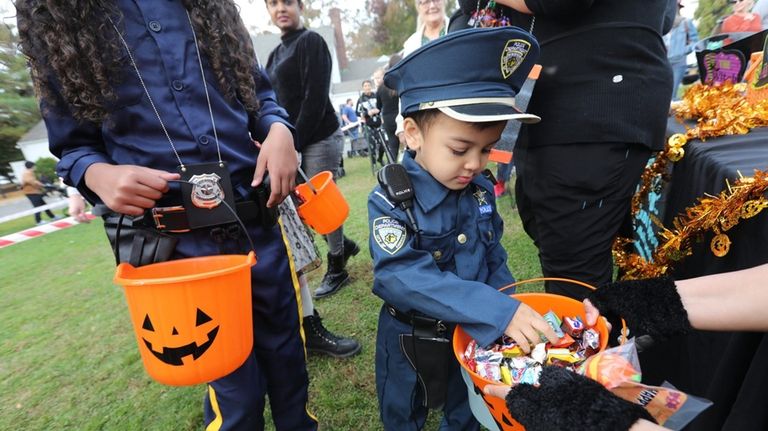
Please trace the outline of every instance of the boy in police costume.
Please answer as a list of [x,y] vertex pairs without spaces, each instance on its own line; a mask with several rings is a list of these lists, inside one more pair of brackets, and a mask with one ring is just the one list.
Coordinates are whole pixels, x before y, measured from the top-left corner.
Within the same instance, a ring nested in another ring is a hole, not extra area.
[[429,408],[443,408],[442,430],[469,430],[480,429],[469,408],[466,388],[449,343],[457,322],[481,345],[491,344],[504,333],[513,338],[526,351],[540,340],[541,333],[553,343],[557,336],[538,313],[497,289],[515,281],[506,264],[507,254],[499,242],[504,227],[495,206],[493,183],[481,175],[493,145],[499,140],[507,120],[536,121],[540,118],[516,110],[513,99],[538,57],[538,45],[532,35],[514,27],[462,30],[437,40],[412,53],[386,74],[385,84],[399,93],[407,150],[402,163],[415,193],[412,202],[400,203],[401,192],[391,192],[385,177],[369,196],[370,248],[374,263],[374,293],[385,301],[379,316],[376,353],[376,381],[382,421],[386,430],[418,430],[424,425]]

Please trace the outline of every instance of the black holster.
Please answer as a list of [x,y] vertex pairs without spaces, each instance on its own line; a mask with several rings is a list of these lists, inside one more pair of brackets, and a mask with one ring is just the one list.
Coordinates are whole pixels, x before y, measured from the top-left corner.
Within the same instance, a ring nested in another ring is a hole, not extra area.
[[413,324],[413,330],[411,334],[400,334],[400,348],[417,374],[417,380],[424,395],[423,405],[431,409],[437,409],[442,407],[446,400],[449,374],[452,362],[451,342],[448,338],[448,329],[441,321],[437,321],[431,325],[423,325]]
[[112,213],[103,216],[105,230],[116,259],[117,264],[124,262],[136,267],[166,261],[170,259],[178,242],[177,238],[160,232],[155,229],[142,226],[136,219]]

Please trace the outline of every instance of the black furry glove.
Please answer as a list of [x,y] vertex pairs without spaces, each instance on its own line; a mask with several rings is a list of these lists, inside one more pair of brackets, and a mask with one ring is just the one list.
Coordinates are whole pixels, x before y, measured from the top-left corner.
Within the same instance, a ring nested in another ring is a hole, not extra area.
[[600,384],[586,377],[560,367],[545,366],[540,377],[540,387],[535,387],[529,384],[522,384],[512,387],[506,398],[506,404],[512,416],[528,431],[550,431],[579,429],[595,431],[626,431],[639,419],[646,419],[655,423],[650,414],[641,406],[625,400],[615,395]]
[[687,313],[682,303],[673,279],[668,277],[638,280],[621,281],[604,285],[588,295],[588,299],[599,309],[601,313],[610,319],[614,317],[623,317],[631,331],[635,336],[649,335],[658,341],[675,336],[687,334],[691,328]]

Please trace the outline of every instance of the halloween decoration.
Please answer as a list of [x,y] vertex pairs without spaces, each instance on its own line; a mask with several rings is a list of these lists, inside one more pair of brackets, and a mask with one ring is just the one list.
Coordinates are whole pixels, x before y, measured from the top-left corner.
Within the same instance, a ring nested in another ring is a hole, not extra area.
[[252,251],[247,255],[223,255],[183,259],[137,267],[124,263],[118,266],[114,281],[124,288],[139,349],[145,368],[150,376],[159,382],[171,385],[190,385],[208,382],[227,375],[242,365],[252,348],[253,336],[251,301],[250,267],[257,262]]
[[[500,384],[483,378],[475,372],[471,371],[465,362],[463,355],[472,339],[458,324],[454,332],[453,345],[454,353],[462,368],[462,373],[470,376],[471,382],[467,382],[470,400],[481,397],[494,422],[490,424],[480,423],[490,429],[497,429],[505,431],[520,431],[525,428],[511,417],[503,399],[484,394],[483,389],[488,384]],[[551,310],[557,315],[578,316],[584,321],[584,305],[580,302],[567,297],[543,293],[525,293],[512,295],[515,298],[528,305],[541,314],[544,314]],[[609,331],[603,319],[598,319],[595,329],[599,331],[600,337],[599,351],[606,348],[609,336]],[[543,280],[541,279],[518,281],[516,285]],[[477,412],[472,408],[476,418],[480,419],[483,415],[488,416],[483,412]],[[474,402],[470,401],[471,407]]]
[[297,209],[300,216],[313,230],[322,235],[329,234],[342,226],[349,213],[349,206],[341,192],[333,180],[333,174],[329,171],[324,171],[315,175],[307,182],[297,186],[295,192],[301,202]]

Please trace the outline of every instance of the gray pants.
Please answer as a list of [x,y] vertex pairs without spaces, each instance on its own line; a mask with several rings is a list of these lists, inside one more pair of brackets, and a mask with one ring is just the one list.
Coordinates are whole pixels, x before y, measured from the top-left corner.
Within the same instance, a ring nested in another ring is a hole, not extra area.
[[[302,159],[301,166],[305,174],[310,178],[318,173],[326,170],[332,172],[335,180],[341,161],[343,149],[343,134],[338,128],[333,134],[322,140],[310,144],[302,149]],[[334,255],[341,255],[343,252],[343,226],[325,236],[328,244],[330,253]]]

